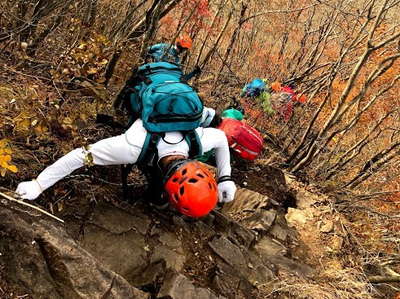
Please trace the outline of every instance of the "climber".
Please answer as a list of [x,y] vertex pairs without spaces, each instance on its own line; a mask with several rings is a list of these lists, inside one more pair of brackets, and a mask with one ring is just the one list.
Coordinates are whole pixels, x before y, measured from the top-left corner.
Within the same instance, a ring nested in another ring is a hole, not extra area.
[[270,101],[273,108],[277,113],[278,116],[282,118],[287,123],[291,118],[293,114],[294,106],[303,104],[307,101],[307,97],[303,94],[299,95],[295,92],[296,85],[293,83],[287,85],[283,85],[278,82],[273,82],[271,85],[272,96],[270,97]]
[[[184,35],[177,39],[175,45],[173,45],[166,43],[159,43],[149,47],[146,55],[146,62],[166,62],[173,63],[177,65],[181,66],[181,60],[180,56],[187,51],[192,47],[192,39],[188,35]],[[189,73],[182,76],[182,81],[188,81],[195,76],[201,74],[201,69],[199,66],[195,66],[195,68]]]
[[[160,191],[155,203],[160,206],[168,202],[180,212],[185,215],[192,217],[201,217],[206,215],[213,209],[217,202],[229,202],[233,200],[237,188],[231,178],[231,171],[229,149],[227,139],[223,132],[217,129],[200,127],[195,130],[199,137],[202,153],[215,149],[218,184],[205,166],[198,162],[191,160],[189,145],[181,132],[167,132],[158,142],[154,153],[150,153],[152,164],[141,165],[142,169],[152,172],[154,180],[150,182],[157,186],[149,186],[154,195],[154,190]],[[44,191],[75,170],[83,166],[92,164],[99,165],[134,164],[138,162],[148,133],[144,127],[141,119],[137,119],[124,134],[99,141],[87,147],[78,148],[70,152],[42,171],[37,178],[30,181],[20,183],[15,191],[22,199],[34,200]],[[210,110],[203,113],[203,120],[209,121],[214,115],[207,115]]]
[[153,62],[159,62],[163,61],[178,64],[182,63],[181,62],[180,56],[191,48],[192,44],[192,40],[189,36],[185,35],[182,37],[177,39],[175,45],[173,45],[166,43],[159,43],[152,46],[148,48],[147,53],[147,58]]
[[260,105],[263,109],[263,110],[268,116],[272,116],[275,112],[271,105],[270,99],[271,97],[270,88],[268,79],[255,78],[251,82],[246,84],[242,90],[240,96],[252,99],[255,99],[256,103]]
[[197,65],[190,73],[184,74],[182,66],[180,63],[180,54],[181,54],[191,48],[192,42],[191,38],[186,35],[176,40],[176,45],[172,45],[167,43],[160,43],[149,47],[145,59],[146,63],[132,70],[131,75],[125,83],[124,87],[120,90],[114,103],[114,108],[122,108],[125,102],[129,101],[129,97],[132,92],[132,88],[147,80],[143,74],[146,71],[145,66],[157,66],[150,71],[155,73],[160,71],[162,69],[168,70],[177,69],[181,72],[180,77],[174,79],[183,82],[187,82],[195,76],[201,74],[201,68]]

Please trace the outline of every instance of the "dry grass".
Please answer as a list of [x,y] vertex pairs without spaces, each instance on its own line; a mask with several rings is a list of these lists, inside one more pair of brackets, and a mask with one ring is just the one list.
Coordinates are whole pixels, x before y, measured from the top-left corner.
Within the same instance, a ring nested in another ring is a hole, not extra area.
[[361,299],[376,298],[377,293],[372,286],[366,279],[364,273],[353,268],[340,270],[334,269],[329,269],[319,275],[318,279],[312,280],[304,279],[286,273],[282,275],[281,280],[275,283],[272,290],[267,287],[261,291],[266,296],[263,298],[277,298],[322,299]]

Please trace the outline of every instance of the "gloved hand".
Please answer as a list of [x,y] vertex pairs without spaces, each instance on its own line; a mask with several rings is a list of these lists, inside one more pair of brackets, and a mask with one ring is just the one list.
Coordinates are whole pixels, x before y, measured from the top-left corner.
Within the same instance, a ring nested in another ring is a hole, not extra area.
[[20,195],[21,198],[24,199],[33,200],[37,198],[42,192],[42,188],[36,180],[32,180],[32,181],[23,182],[18,185],[16,190],[15,192]]
[[232,181],[224,181],[218,184],[218,188],[219,202],[221,202],[223,203],[232,201],[234,198],[236,190],[237,189],[234,182]]

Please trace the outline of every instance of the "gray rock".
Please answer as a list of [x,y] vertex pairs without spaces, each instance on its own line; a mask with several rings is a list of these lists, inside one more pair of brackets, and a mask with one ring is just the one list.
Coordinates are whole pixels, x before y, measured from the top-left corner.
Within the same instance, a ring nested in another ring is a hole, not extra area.
[[141,274],[136,277],[135,281],[135,285],[139,287],[150,285],[151,285],[158,282],[163,277],[164,277],[166,270],[166,264],[164,260],[163,260],[152,263],[141,273]]
[[232,239],[237,239],[241,244],[248,249],[255,239],[255,233],[250,230],[244,227],[219,211],[214,211],[213,213],[214,217],[215,229],[220,232],[224,234],[228,235],[232,237]]
[[97,206],[93,214],[91,222],[97,225],[101,226],[105,229],[117,234],[121,234],[128,231],[133,230],[145,235],[149,228],[151,221],[148,217],[142,214],[138,215],[134,215],[129,213],[114,206],[108,204],[102,203]]
[[176,227],[187,233],[190,233],[190,228],[188,224],[181,218],[183,217],[173,216],[173,222],[175,226]]
[[246,228],[235,222],[232,222],[231,227],[232,228],[229,235],[235,239],[239,240],[241,244],[242,245],[247,248],[249,248],[255,240],[256,236],[254,232]]
[[162,244],[174,249],[178,250],[180,253],[184,253],[182,251],[182,244],[175,234],[169,232],[165,232],[161,233],[160,231],[161,234],[159,238],[159,239]]
[[286,255],[287,253],[287,248],[278,242],[267,236],[266,236],[264,237],[263,237],[255,244],[254,249],[259,253],[262,255],[270,256],[279,255]]
[[241,221],[241,224],[250,229],[256,230],[259,231],[264,231],[264,232],[268,231],[274,222],[276,217],[276,211],[272,210],[257,209],[251,216],[250,216]]
[[214,211],[212,212],[215,217],[214,221],[215,225],[215,229],[228,233],[230,232],[232,220],[228,217],[222,213],[218,211]]
[[94,256],[101,262],[114,271],[125,277],[127,279],[132,283],[134,283],[134,277],[145,269],[147,265],[147,245],[144,238],[141,234],[134,231],[129,231],[122,234],[116,234],[97,226],[91,224],[86,226],[84,236],[80,243],[80,245]]
[[176,272],[180,272],[183,268],[185,261],[185,256],[177,252],[172,250],[166,246],[162,245],[155,247],[153,254],[151,256],[151,263],[156,262],[162,260],[164,260],[168,269],[172,269]]
[[157,298],[165,298],[163,297],[174,299],[215,299],[222,298],[215,295],[207,289],[196,287],[193,285],[191,281],[181,274],[173,273],[175,272],[169,272],[166,276],[163,284],[158,294]]
[[231,298],[235,298],[235,294],[237,293],[238,287],[239,289],[241,279],[232,275],[225,273],[225,272],[218,269],[217,273],[214,277],[212,282],[213,284],[213,288],[223,294],[229,294]]
[[[274,271],[269,268],[265,265],[264,266],[262,258],[257,254],[257,253],[252,251],[247,252],[250,262],[247,264],[250,269],[249,273],[247,277],[247,278],[252,285],[256,287],[263,285],[269,282],[275,278],[275,276]],[[267,266],[271,267],[271,265]]]
[[286,241],[287,238],[289,233],[287,229],[278,224],[274,224],[276,225],[273,225],[269,232],[273,237],[281,241]]
[[277,266],[279,268],[283,268],[290,272],[294,273],[302,277],[310,277],[315,273],[314,269],[307,265],[297,261],[295,261],[286,257],[280,256],[267,256],[269,257],[264,256],[265,262],[271,262]]
[[10,209],[2,207],[0,211],[0,229],[1,233],[0,246],[0,268],[4,267],[3,271],[9,285],[23,293],[27,293],[34,298],[66,298],[70,299],[113,298],[150,298],[147,294],[131,286],[126,280],[116,273],[110,270],[85,250],[80,247],[66,232],[64,227],[46,219],[35,219],[32,223],[32,216],[26,213],[20,213]]
[[248,211],[253,211],[260,208],[267,207],[270,203],[268,196],[243,188],[238,188],[238,189],[235,195],[235,199],[230,203],[225,205],[223,209],[224,213],[236,213],[236,214]]
[[239,247],[235,245],[223,236],[219,236],[214,238],[213,240],[209,242],[210,247],[212,248],[214,252],[220,256],[224,261],[235,269],[239,271],[246,268],[246,261],[244,256]]

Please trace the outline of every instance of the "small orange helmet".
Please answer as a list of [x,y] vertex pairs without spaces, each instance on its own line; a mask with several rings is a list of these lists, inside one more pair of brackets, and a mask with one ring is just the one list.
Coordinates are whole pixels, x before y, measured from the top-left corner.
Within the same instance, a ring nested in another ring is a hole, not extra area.
[[217,204],[218,196],[217,184],[211,172],[199,162],[191,160],[179,160],[174,162],[173,162],[167,173],[168,178],[164,186],[165,190],[168,195],[170,204],[181,213],[187,216],[195,218],[202,217],[208,214]]
[[180,48],[189,49],[192,47],[192,40],[188,35],[184,35],[183,37],[177,39],[176,41],[176,45],[182,47]]

